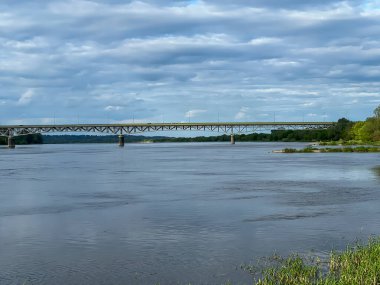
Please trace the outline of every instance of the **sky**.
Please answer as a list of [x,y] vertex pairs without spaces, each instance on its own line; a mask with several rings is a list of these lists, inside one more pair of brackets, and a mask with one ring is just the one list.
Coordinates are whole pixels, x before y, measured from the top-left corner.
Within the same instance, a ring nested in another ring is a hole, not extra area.
[[343,116],[353,120],[364,120],[380,103],[380,0],[363,1],[311,0],[200,0],[186,1],[146,0],[137,1],[105,0],[50,0],[0,0],[0,124],[97,123],[145,122],[258,121],[335,121]]

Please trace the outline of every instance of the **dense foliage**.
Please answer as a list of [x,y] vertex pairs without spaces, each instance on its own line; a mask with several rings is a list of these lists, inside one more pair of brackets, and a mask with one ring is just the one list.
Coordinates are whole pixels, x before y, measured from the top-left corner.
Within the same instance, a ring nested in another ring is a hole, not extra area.
[[[19,136],[15,137],[15,141],[17,145],[36,144],[41,144],[43,143],[43,139],[41,134],[35,134],[31,135]],[[8,138],[6,137],[0,137],[0,145],[7,145],[8,143]]]
[[380,106],[376,108],[374,112],[374,116],[372,117],[367,118],[366,121],[362,122],[358,122],[354,124],[354,125],[351,129],[349,135],[349,139],[357,141],[366,142],[375,142],[380,141]]

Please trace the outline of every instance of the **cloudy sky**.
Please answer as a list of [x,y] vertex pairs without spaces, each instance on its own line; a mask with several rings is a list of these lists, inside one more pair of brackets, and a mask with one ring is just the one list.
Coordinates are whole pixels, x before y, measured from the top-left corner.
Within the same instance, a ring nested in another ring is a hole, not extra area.
[[354,120],[365,119],[380,102],[380,0],[361,1],[311,0],[207,0],[180,1],[152,0],[131,1],[111,0],[50,0],[0,0],[0,124],[55,123],[139,122],[218,121],[253,121],[272,121],[276,115],[276,121],[332,121],[344,116]]

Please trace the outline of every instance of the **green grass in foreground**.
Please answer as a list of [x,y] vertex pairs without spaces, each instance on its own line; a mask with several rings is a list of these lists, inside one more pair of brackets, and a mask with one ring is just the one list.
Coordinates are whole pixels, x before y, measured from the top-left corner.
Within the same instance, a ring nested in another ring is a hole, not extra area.
[[[344,251],[340,253],[332,253],[328,262],[327,266],[322,264],[318,258],[313,260],[308,261],[298,255],[293,255],[286,259],[275,257],[275,263],[261,270],[259,279],[253,282],[257,285],[350,285],[354,284],[363,285],[376,285],[380,284],[380,238],[375,239],[371,239],[367,245],[356,245],[348,248]],[[244,269],[255,275],[257,272],[256,266],[245,266]]]

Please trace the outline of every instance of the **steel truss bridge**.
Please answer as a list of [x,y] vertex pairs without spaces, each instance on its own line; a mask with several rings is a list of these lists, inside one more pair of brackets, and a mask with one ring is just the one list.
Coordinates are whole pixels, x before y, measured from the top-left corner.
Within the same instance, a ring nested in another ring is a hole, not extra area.
[[231,143],[235,144],[234,134],[251,133],[260,131],[283,130],[308,130],[327,129],[333,126],[335,122],[237,122],[197,123],[137,123],[115,124],[78,124],[46,125],[8,125],[0,126],[0,136],[8,137],[8,148],[15,148],[14,137],[31,134],[37,134],[58,132],[61,133],[65,132],[98,133],[104,133],[119,135],[119,146],[124,146],[124,134],[138,134],[148,132],[171,131],[207,131],[224,133],[231,135]]

